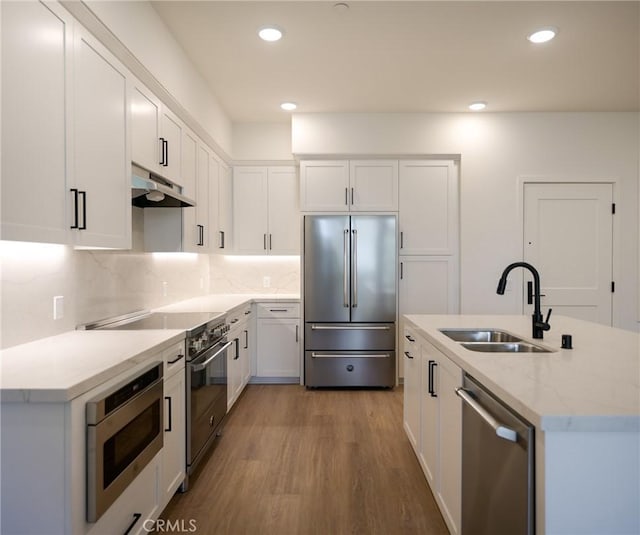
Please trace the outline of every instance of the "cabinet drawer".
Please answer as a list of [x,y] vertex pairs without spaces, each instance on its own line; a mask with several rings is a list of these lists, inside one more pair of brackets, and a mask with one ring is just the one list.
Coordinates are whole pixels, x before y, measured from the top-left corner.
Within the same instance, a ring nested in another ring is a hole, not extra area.
[[227,320],[231,327],[232,328],[237,324],[247,320],[251,318],[252,312],[251,304],[248,303],[236,309],[232,310],[230,314],[227,316]]
[[257,306],[257,312],[258,318],[300,318],[300,303],[291,303],[273,302],[271,303],[259,303]]
[[164,375],[165,379],[177,372],[179,370],[184,370],[185,362],[185,348],[184,341],[182,341],[161,352],[162,353],[164,364]]
[[368,352],[364,351],[305,351],[305,384],[309,387],[393,387],[395,382],[395,351]]

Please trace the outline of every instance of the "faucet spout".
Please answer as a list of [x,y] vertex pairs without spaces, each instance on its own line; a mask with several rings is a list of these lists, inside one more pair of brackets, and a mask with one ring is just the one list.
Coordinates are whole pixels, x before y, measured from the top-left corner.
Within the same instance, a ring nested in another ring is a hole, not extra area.
[[534,311],[532,317],[532,337],[538,339],[543,339],[543,331],[550,330],[549,318],[552,312],[550,308],[545,322],[543,319],[540,301],[541,294],[540,287],[540,277],[536,268],[527,262],[515,262],[507,266],[504,270],[498,282],[497,291],[498,295],[503,295],[506,289],[508,275],[514,268],[521,267],[530,271],[534,280]]

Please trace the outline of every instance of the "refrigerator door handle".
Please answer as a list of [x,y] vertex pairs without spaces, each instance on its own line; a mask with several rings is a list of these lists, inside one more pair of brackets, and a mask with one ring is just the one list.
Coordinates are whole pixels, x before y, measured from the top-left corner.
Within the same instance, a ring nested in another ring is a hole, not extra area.
[[358,299],[357,276],[357,267],[358,269],[357,260],[357,230],[353,229],[352,232],[353,237],[352,256],[352,307],[355,308],[358,306]]
[[349,230],[345,228],[343,236],[343,306],[348,309],[349,305],[348,282],[349,256],[349,249],[348,238]]
[[388,325],[337,325],[311,324],[311,330],[389,330],[392,328]]

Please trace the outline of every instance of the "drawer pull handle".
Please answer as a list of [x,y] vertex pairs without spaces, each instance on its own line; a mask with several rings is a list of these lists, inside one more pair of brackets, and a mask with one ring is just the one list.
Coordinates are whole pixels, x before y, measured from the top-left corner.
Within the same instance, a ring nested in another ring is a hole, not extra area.
[[289,310],[287,309],[269,309],[270,312],[286,312]]
[[134,513],[133,516],[134,518],[132,522],[124,533],[124,535],[128,535],[133,529],[136,524],[141,517],[142,515],[139,513]]
[[184,356],[183,354],[179,354],[175,359],[171,360],[170,360],[166,363],[170,365],[177,362],[183,358],[184,358]]
[[312,352],[311,355],[312,358],[389,358],[391,354],[329,354]]

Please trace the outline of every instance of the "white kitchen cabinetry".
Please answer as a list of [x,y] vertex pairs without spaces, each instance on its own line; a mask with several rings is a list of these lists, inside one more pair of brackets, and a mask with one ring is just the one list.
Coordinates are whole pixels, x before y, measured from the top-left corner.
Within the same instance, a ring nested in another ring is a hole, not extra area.
[[139,81],[135,81],[130,92],[132,151],[132,161],[142,167],[180,186],[185,186],[182,177],[182,158],[183,124],[156,96]]
[[251,359],[253,348],[253,335],[254,331],[253,326],[251,305],[247,304],[237,309],[230,314],[228,318],[231,328],[227,336],[228,340],[232,342],[227,353],[227,376],[228,410],[230,410],[239,397],[249,380],[251,373]]
[[321,160],[319,161],[301,161],[300,166],[300,205],[302,211],[316,212],[375,211],[398,211],[398,160],[375,160],[329,161]]
[[[441,510],[450,532],[454,534],[460,533],[461,503],[461,452],[462,430],[462,403],[454,391],[462,385],[462,370],[439,351],[431,344],[419,337],[421,366],[420,383],[420,434],[418,452],[418,457],[428,483]],[[405,404],[415,404],[414,388],[404,391]]]
[[[66,167],[68,116],[66,112],[68,95],[66,89],[71,79],[69,72],[72,29],[68,13],[57,5],[34,2],[1,2],[0,6],[1,16],[2,83],[1,127],[2,131],[1,239],[62,243],[67,243],[69,228],[66,207],[68,202],[67,173]],[[46,39],[28,38],[28,36],[44,35]]]
[[458,248],[458,184],[457,169],[453,161],[418,160],[414,161],[399,161],[399,211],[400,255],[456,255]]
[[404,390],[403,421],[404,429],[417,456],[419,454],[420,426],[421,384],[421,366],[420,343],[414,331],[405,327],[403,331],[403,357],[405,373]]
[[164,368],[164,441],[162,453],[162,465],[160,483],[160,501],[161,509],[165,508],[185,477],[186,448],[185,439],[186,434],[185,419],[185,395],[185,353],[184,342],[181,342],[163,352]]
[[127,106],[127,73],[123,66],[99,43],[77,26],[74,39],[73,129],[72,188],[72,214],[73,244],[84,247],[131,248],[131,162],[127,136],[128,111]]
[[281,302],[258,303],[257,308],[256,376],[253,382],[280,383],[298,383],[300,376],[300,304]]
[[295,167],[256,167],[240,166],[234,167],[233,184],[234,251],[241,254],[299,254],[299,243],[300,239],[299,228],[298,188]]
[[218,252],[222,253],[226,253],[233,250],[232,232],[233,226],[233,194],[232,169],[223,162],[220,161],[218,189],[219,187],[218,208],[218,233],[216,245]]

